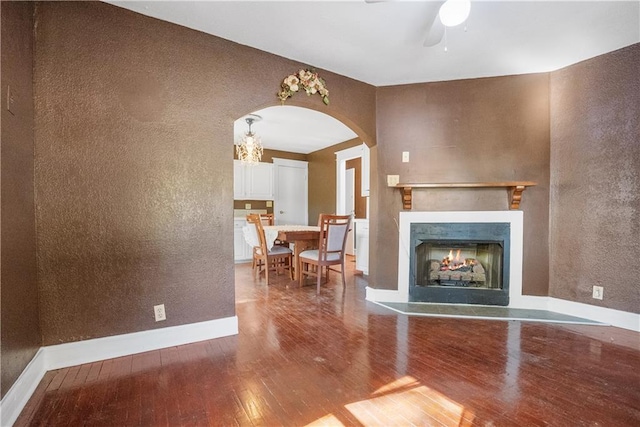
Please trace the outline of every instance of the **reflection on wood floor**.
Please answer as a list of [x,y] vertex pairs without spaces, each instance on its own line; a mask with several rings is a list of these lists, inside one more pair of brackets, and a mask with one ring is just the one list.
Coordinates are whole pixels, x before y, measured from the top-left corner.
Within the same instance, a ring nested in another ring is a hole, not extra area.
[[16,425],[70,426],[81,425],[123,426],[236,425],[357,425],[430,425],[463,426],[598,425],[609,426],[640,425],[640,334],[611,327],[417,317],[408,317],[364,301],[366,280],[350,271],[345,289],[336,273],[317,297],[315,286],[299,287],[285,276],[278,276],[268,288],[262,279],[253,279],[249,263],[236,266],[236,294],[240,333],[235,336],[171,348],[48,372]]

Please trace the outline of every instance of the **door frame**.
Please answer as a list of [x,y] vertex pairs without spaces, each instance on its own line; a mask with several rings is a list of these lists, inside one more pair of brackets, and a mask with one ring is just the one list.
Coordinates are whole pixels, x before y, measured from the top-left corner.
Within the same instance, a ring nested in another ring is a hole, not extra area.
[[358,158],[362,158],[364,150],[363,145],[361,144],[335,153],[336,157],[336,214],[341,215],[349,214],[345,211],[346,207],[346,193],[345,189],[346,173],[346,161]]
[[302,195],[303,201],[305,223],[308,223],[308,161],[303,161],[277,158],[273,157],[272,160],[274,167],[274,216],[276,225],[279,225],[278,203],[280,196],[280,190],[278,184],[278,175],[280,167],[292,167],[305,170],[305,181],[307,185],[305,187],[304,194]]

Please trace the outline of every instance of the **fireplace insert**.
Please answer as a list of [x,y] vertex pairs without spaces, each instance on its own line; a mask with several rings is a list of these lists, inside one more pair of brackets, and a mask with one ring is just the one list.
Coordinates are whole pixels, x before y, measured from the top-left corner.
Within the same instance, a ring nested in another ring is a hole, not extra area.
[[411,245],[413,252],[410,256],[410,266],[412,273],[409,286],[410,301],[446,303],[458,303],[508,306],[509,300],[509,247],[510,225],[506,223],[413,223],[411,227]]

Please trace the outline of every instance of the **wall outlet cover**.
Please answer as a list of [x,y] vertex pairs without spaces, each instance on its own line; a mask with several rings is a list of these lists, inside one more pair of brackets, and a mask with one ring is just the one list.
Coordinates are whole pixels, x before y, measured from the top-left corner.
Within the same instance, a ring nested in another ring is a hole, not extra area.
[[154,312],[155,320],[156,322],[166,320],[166,315],[164,303],[159,305],[155,305],[154,308]]
[[397,185],[399,182],[399,175],[387,175],[387,183],[389,187],[393,187]]
[[247,210],[251,209],[251,203],[245,203],[245,209]]
[[604,299],[603,298],[603,287],[601,286],[593,286],[592,297],[592,298],[600,300]]

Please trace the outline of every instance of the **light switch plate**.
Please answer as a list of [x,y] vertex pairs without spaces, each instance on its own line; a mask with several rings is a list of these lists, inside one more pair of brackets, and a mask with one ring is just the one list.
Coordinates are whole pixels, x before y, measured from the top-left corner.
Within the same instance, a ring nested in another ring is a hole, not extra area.
[[403,153],[402,151],[402,162],[404,163],[408,163],[410,158],[409,153],[408,151],[404,151]]
[[387,175],[387,183],[389,187],[393,187],[397,185],[399,182],[399,175]]

